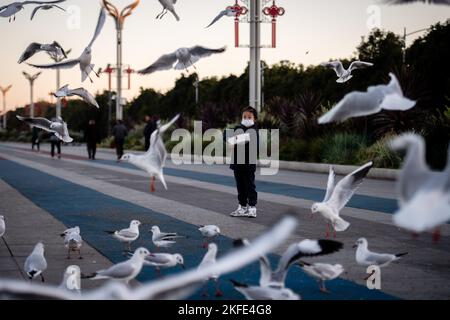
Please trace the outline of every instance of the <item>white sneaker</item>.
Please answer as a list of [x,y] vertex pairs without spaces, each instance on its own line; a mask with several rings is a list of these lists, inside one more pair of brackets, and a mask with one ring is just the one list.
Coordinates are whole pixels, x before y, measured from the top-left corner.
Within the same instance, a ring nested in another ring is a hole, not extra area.
[[247,217],[252,218],[256,218],[257,216],[257,211],[256,207],[249,207],[247,213]]
[[230,214],[230,216],[235,217],[247,217],[248,215],[248,207],[243,207],[240,205],[239,205],[237,210],[236,210]]

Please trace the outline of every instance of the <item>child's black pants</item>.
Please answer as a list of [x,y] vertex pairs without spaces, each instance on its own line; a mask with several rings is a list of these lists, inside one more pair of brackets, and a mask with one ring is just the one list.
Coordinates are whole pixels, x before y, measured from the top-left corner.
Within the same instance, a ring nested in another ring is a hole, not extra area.
[[236,182],[238,194],[238,200],[240,205],[244,207],[248,205],[251,206],[256,206],[257,202],[257,195],[255,183],[255,170],[234,170],[234,174]]

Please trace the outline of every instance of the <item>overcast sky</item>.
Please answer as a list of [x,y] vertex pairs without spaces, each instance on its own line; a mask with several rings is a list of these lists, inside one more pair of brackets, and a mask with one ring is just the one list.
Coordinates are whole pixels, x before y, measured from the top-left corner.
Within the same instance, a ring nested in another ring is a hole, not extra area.
[[[347,58],[352,56],[363,35],[367,35],[373,25],[401,34],[405,26],[409,32],[424,28],[439,21],[443,22],[450,17],[450,6],[434,6],[421,4],[394,6],[379,5],[379,0],[278,0],[277,4],[286,9],[286,14],[278,20],[278,47],[274,49],[263,49],[262,58],[270,64],[285,60],[307,65],[320,63],[331,58]],[[123,60],[137,70],[146,67],[163,54],[172,52],[179,47],[189,47],[197,44],[212,47],[228,46],[226,53],[210,57],[199,62],[197,68],[201,78],[241,73],[248,62],[249,52],[244,48],[234,48],[233,18],[224,18],[209,29],[204,28],[227,5],[233,4],[235,0],[178,0],[175,6],[182,20],[178,23],[170,13],[161,20],[155,20],[156,15],[162,10],[158,0],[142,0],[135,12],[125,22]],[[29,103],[29,82],[22,76],[22,71],[33,73],[39,71],[24,64],[18,65],[17,60],[27,45],[33,42],[51,43],[54,39],[67,49],[72,48],[71,57],[78,57],[90,40],[94,31],[100,6],[100,0],[69,0],[61,5],[69,9],[66,13],[60,10],[40,11],[31,22],[30,17],[33,6],[29,6],[17,15],[15,22],[9,23],[7,18],[0,18],[2,45],[0,49],[0,86],[14,85],[7,97],[8,110]],[[115,26],[112,18],[108,17],[105,27],[93,48],[93,62],[98,69],[116,61]],[[164,92],[173,87],[175,79],[181,75],[178,71],[163,71],[148,76],[132,75],[132,89],[123,93],[129,99],[137,95],[140,87],[150,87]],[[94,93],[108,88],[106,73],[92,84],[88,80],[81,84],[79,67],[62,71],[62,85],[68,83],[72,87],[82,86]],[[49,93],[56,89],[55,70],[45,70],[35,85],[35,100],[50,99]],[[263,44],[270,44],[270,23],[263,26]],[[42,53],[29,60],[34,63],[50,63],[47,55]],[[248,43],[248,25],[241,24],[242,44]],[[133,0],[111,0],[121,8]],[[13,0],[0,0],[0,6],[10,3]],[[409,45],[415,37],[409,37]],[[78,13],[80,25],[76,24]]]

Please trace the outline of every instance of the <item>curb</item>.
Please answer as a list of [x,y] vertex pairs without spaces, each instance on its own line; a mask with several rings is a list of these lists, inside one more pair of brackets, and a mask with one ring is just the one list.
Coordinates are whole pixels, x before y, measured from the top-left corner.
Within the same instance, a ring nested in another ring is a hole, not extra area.
[[[292,161],[285,161],[279,160],[279,169],[293,171],[297,171],[315,173],[328,174],[330,165],[331,164],[317,163],[298,162]],[[366,177],[373,179],[386,180],[396,180],[401,170],[394,169],[378,168],[372,168]],[[345,175],[349,174],[358,168],[358,166],[350,165],[333,165],[333,168],[336,174],[341,175]],[[226,163],[224,157],[216,157],[212,159],[209,157],[205,157],[208,162],[215,160],[220,163]],[[194,162],[194,158],[199,160],[199,156],[188,155],[184,156]],[[102,148],[98,148],[98,150],[114,153],[113,149]],[[125,152],[135,153],[139,154],[144,152],[126,150]],[[258,167],[267,167],[267,165],[259,163]],[[171,154],[168,154],[168,158],[171,159]]]

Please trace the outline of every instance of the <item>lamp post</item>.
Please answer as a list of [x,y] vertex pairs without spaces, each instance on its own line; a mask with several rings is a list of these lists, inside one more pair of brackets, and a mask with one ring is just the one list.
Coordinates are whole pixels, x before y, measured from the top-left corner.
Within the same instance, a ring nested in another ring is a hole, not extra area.
[[34,85],[34,81],[40,76],[41,72],[39,72],[32,76],[30,75],[26,72],[22,72],[26,79],[29,81],[30,85],[30,117],[34,117],[34,100],[33,93],[34,95],[33,89]]
[[133,11],[139,4],[141,0],[137,0],[123,9],[119,14],[119,9],[112,4],[108,0],[103,0],[103,3],[108,12],[114,19],[116,25],[117,37],[117,82],[116,105],[116,120],[123,120],[122,99],[122,34],[124,23],[126,18],[131,15]]
[[406,41],[407,37],[421,32],[427,31],[429,28],[422,29],[408,33],[406,27],[404,28],[403,43],[403,56],[402,61],[404,66],[406,62]]
[[199,103],[199,86],[200,82],[199,79],[198,74],[196,74],[196,78],[194,82],[195,93],[195,97],[196,105],[200,104]]
[[[47,52],[51,59],[56,63],[58,63],[64,60],[64,55],[60,55],[56,53],[52,52]],[[61,87],[60,80],[60,68],[56,69],[56,93],[60,88]],[[56,117],[61,117],[61,98],[57,98],[56,107]],[[71,50],[71,49],[66,51],[66,55],[70,54]]]
[[2,91],[3,99],[3,129],[6,130],[7,124],[7,120],[6,103],[6,95],[8,91],[12,88],[12,84],[5,88],[1,87],[0,88],[1,93]]

